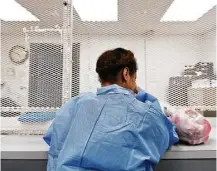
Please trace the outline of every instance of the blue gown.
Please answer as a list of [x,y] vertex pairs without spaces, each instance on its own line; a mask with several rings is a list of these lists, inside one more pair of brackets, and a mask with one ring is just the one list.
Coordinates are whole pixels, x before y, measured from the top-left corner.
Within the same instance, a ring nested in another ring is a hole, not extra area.
[[97,94],[89,93],[85,93],[74,98],[69,101],[58,111],[54,120],[47,133],[43,138],[49,146],[47,171],[52,171],[136,171],[152,171],[152,166],[158,163],[160,159],[171,145],[177,142],[178,138],[174,127],[165,115],[164,116],[156,103],[142,102],[136,99],[133,92],[116,85],[111,85],[97,90]]
[[140,88],[139,87],[139,91],[137,95],[136,94],[136,99],[142,102],[144,102],[148,101],[152,102],[152,103],[157,101],[157,98],[156,98],[150,94],[148,93],[147,93]]

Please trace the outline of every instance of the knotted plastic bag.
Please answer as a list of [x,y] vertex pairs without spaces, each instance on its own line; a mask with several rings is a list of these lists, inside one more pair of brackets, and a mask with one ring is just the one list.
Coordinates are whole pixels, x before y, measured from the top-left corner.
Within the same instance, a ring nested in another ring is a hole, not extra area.
[[161,107],[164,112],[169,118],[172,123],[176,126],[176,130],[179,137],[180,141],[186,142],[193,145],[204,143],[208,140],[210,131],[211,131],[211,126],[204,116],[195,110],[190,108],[184,108],[180,107],[178,108],[172,107],[167,104],[162,104],[161,102]]

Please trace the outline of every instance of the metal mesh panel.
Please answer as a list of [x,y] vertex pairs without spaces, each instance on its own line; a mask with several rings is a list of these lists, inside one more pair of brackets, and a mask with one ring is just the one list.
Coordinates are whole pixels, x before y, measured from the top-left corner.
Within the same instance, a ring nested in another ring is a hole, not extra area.
[[207,111],[216,111],[216,64],[215,60],[216,54],[216,7],[214,7],[197,20],[192,22],[159,22],[173,1],[171,0],[160,1],[158,0],[136,0],[132,1],[128,0],[121,0],[117,1],[118,13],[118,21],[83,21],[80,12],[76,7],[76,1],[46,0],[35,1],[33,0],[15,0],[37,17],[41,21],[35,22],[25,22],[19,21],[13,22],[5,21],[1,21],[1,116],[2,128],[1,133],[20,134],[44,134],[51,122],[56,110],[63,104],[71,98],[82,92],[91,91],[95,92],[100,85],[95,70],[96,61],[99,55],[106,50],[119,47],[127,48],[135,53],[139,68],[137,75],[138,79],[137,81],[138,85],[161,100],[169,103],[174,106],[186,106],[194,108],[202,112]]
[[[41,21],[1,21],[1,134],[43,134],[51,123],[57,109],[62,105],[63,99],[63,69],[65,53],[63,52],[64,46],[63,34],[64,12],[63,2],[58,0],[44,0],[40,1],[18,0],[16,2],[37,17]],[[65,16],[66,19],[69,16]]]

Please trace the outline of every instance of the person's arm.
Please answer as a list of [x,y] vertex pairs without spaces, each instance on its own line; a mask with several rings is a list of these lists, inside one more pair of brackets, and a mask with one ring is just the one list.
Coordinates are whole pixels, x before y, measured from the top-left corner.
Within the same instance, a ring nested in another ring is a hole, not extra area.
[[169,147],[174,144],[178,142],[178,137],[175,131],[175,127],[174,126],[168,119],[164,114],[162,114],[160,110],[153,105],[151,105],[150,109],[145,115],[143,121],[140,128],[139,127],[139,132],[142,138],[142,148],[143,153],[147,155],[148,161],[146,162],[148,166],[146,167],[151,167],[156,164],[158,164],[159,161],[163,156]]
[[73,98],[61,107],[56,113],[56,114],[55,118],[53,122],[49,128],[46,134],[45,134],[43,138],[46,143],[50,146],[52,142],[51,143],[53,136],[57,136],[59,133],[58,138],[61,142],[62,137],[63,139],[65,135],[67,130],[67,125],[69,125],[72,119],[73,117],[74,119],[73,113],[74,115],[73,111],[75,104],[76,99],[74,98]]
[[144,103],[151,103],[157,108],[162,112],[160,113],[164,113],[164,109],[163,111],[162,108],[157,98],[141,89],[141,88],[138,87],[138,92],[136,96],[136,99]]
[[[76,107],[76,102],[78,98],[74,98],[72,99],[64,105],[63,105],[59,111],[57,111],[55,118],[53,122],[49,128],[47,132],[43,138],[46,143],[50,146],[48,153],[48,163],[47,167],[49,168],[53,168],[55,163],[54,160],[56,160],[58,158],[59,152],[61,149],[66,137],[68,133],[69,128],[72,121],[75,116],[76,112],[75,113]],[[47,170],[51,170],[53,169],[49,169]]]
[[156,98],[150,94],[145,92],[145,91],[140,88],[138,88],[138,94],[136,95],[136,99],[142,102],[144,102],[148,101],[153,103],[153,102],[157,101],[157,98]]

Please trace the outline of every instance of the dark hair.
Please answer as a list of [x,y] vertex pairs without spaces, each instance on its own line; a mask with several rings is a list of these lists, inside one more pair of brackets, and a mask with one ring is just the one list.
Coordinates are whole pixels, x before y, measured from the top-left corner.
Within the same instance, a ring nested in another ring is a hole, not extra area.
[[98,73],[99,77],[101,83],[107,81],[111,83],[115,83],[117,81],[117,77],[121,70],[122,70],[126,67],[129,68],[129,71],[132,76],[137,70],[137,63],[133,53],[129,50],[128,50],[121,48],[117,48],[115,49],[106,51],[100,55],[100,56],[97,61],[96,66],[96,72]]

